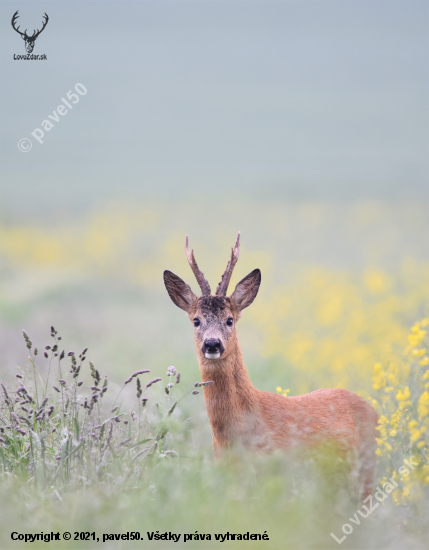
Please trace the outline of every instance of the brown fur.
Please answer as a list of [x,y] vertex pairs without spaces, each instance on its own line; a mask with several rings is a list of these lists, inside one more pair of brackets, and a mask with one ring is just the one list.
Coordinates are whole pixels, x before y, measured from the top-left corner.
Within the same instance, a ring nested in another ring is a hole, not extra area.
[[[191,321],[198,319],[201,324],[193,330],[198,361],[203,382],[212,381],[212,385],[204,386],[204,396],[208,415],[213,433],[213,444],[215,456],[219,456],[223,450],[233,445],[241,445],[250,450],[269,452],[279,449],[288,450],[298,446],[308,448],[324,442],[333,443],[347,454],[355,455],[360,496],[365,497],[372,493],[376,461],[375,448],[376,427],[378,420],[377,412],[366,401],[350,391],[343,389],[320,389],[305,395],[287,397],[256,389],[250,381],[244,362],[236,330],[236,324],[244,308],[251,304],[257,293],[261,279],[259,270],[255,270],[239,283],[230,297],[210,296],[197,297],[183,281],[171,272],[164,272],[165,285],[174,303],[186,311]],[[205,340],[214,336],[222,342],[224,350],[219,359],[208,359],[203,352],[202,346]],[[232,317],[234,326],[229,327],[226,321]]]

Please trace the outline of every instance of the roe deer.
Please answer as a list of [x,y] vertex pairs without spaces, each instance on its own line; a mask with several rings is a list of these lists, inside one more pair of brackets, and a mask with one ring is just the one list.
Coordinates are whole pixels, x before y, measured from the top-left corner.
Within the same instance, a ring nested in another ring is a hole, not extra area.
[[322,442],[333,442],[342,450],[355,455],[355,469],[358,479],[360,497],[371,495],[374,480],[377,414],[373,407],[360,397],[345,389],[319,389],[308,394],[288,397],[256,389],[251,383],[244,362],[235,326],[240,317],[242,310],[250,305],[257,295],[261,281],[261,272],[257,268],[239,282],[231,296],[226,296],[228,285],[239,254],[239,234],[229,262],[216,291],[216,295],[212,297],[210,287],[196,263],[193,251],[189,252],[187,236],[185,248],[188,260],[202,292],[202,297],[197,297],[183,280],[167,269],[164,273],[164,282],[169,295],[173,302],[187,313],[194,327],[194,338],[198,360],[203,382],[214,381],[203,388],[207,411],[213,433],[214,456],[220,456],[222,449],[238,443],[246,448],[269,452],[278,449],[289,449],[296,445],[312,446]]

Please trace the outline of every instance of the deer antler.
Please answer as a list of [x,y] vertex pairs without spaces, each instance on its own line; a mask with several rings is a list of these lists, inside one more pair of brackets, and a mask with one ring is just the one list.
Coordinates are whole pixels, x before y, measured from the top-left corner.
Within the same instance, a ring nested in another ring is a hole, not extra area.
[[35,40],[44,29],[46,26],[49,20],[49,18],[45,11],[44,17],[45,16],[46,19],[44,20],[43,25],[41,29],[42,30],[37,30],[37,35],[35,30],[33,33],[32,39],[33,37]]
[[13,15],[11,23],[14,30],[22,36],[26,36],[26,32],[24,33],[20,32],[19,29],[21,27],[15,27],[16,21],[19,17],[18,13],[19,11],[18,9]]
[[231,277],[234,267],[238,260],[239,255],[240,241],[240,232],[238,232],[237,241],[236,240],[235,248],[231,249],[231,258],[227,265],[226,269],[218,286],[216,292],[216,296],[226,296],[226,294]]
[[192,270],[201,289],[203,295],[211,295],[211,289],[209,284],[205,278],[203,273],[199,269],[195,259],[193,250],[189,251],[188,242],[188,235],[186,235],[186,239],[185,248],[187,258]]

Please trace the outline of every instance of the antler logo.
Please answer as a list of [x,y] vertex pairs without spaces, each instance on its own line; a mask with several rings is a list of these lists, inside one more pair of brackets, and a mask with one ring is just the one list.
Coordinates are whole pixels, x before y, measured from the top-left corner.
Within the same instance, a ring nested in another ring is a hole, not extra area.
[[27,34],[27,28],[24,33],[19,31],[20,26],[16,27],[16,22],[18,18],[18,9],[13,16],[11,23],[14,30],[21,35],[22,38],[25,42],[25,46],[27,53],[32,53],[34,48],[35,42],[41,32],[43,31],[47,24],[49,19],[48,15],[45,13],[44,15],[45,19],[42,26],[41,30],[34,30],[33,35],[29,36]]

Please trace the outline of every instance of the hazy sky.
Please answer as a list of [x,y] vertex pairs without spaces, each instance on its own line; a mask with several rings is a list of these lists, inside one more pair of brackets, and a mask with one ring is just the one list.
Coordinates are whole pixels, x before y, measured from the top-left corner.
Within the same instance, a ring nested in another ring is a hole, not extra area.
[[[1,158],[2,164],[1,213],[8,218],[24,216],[30,210],[44,216],[56,209],[80,210],[95,201],[116,197],[187,197],[195,193],[218,200],[233,194],[295,198],[372,197],[423,197],[428,191],[429,101],[428,23],[429,3],[424,1],[306,1],[284,2],[186,1],[40,1],[1,2]],[[45,11],[50,21],[35,43],[34,54],[46,54],[47,61],[14,60],[12,56],[25,54],[24,42],[11,26],[11,17],[19,8],[21,30],[40,28]],[[76,83],[82,83],[89,92],[62,117],[53,113]],[[39,144],[31,134],[50,115],[60,118]],[[31,138],[32,150],[24,154],[17,147],[21,138]]]

